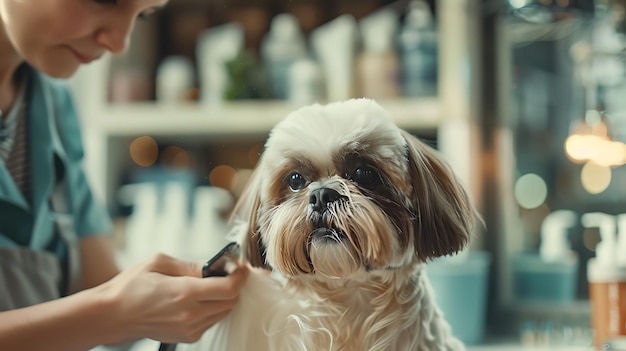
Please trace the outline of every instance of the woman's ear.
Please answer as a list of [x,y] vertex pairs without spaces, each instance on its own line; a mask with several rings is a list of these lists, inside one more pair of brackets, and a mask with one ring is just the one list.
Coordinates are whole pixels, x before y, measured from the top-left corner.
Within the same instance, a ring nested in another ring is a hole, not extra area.
[[269,268],[266,263],[265,258],[265,248],[262,242],[260,234],[258,231],[258,224],[257,219],[260,203],[260,172],[257,168],[252,174],[233,211],[231,222],[235,224],[236,236],[236,241],[241,245],[243,257],[254,267]]
[[465,190],[448,165],[436,151],[408,133],[403,131],[403,135],[407,143],[408,152],[409,176],[412,184],[411,203],[412,209],[415,213],[414,225],[415,247],[418,258],[423,261],[436,257],[456,253],[464,249],[470,239],[470,235],[475,225],[478,215]]

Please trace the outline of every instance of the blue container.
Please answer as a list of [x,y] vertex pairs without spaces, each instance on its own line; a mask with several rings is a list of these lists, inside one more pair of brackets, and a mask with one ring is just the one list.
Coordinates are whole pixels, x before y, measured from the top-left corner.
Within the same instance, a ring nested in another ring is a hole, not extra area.
[[437,259],[427,264],[426,270],[435,295],[435,301],[441,309],[445,318],[451,326],[453,335],[468,345],[476,345],[482,341],[484,331],[487,293],[488,274],[491,258],[490,253],[479,251],[472,251],[466,258],[456,257],[446,257]]
[[514,256],[512,263],[514,283],[514,293],[517,300],[521,302],[532,302],[567,303],[576,299],[576,290],[578,270],[579,268],[577,255],[573,254],[563,261],[555,262],[546,262],[542,260],[538,253],[530,252],[523,252]]

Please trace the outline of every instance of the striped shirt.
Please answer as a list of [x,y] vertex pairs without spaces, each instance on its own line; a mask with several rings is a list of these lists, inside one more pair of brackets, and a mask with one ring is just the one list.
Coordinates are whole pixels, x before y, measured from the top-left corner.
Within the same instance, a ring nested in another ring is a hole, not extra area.
[[5,119],[0,113],[0,161],[6,164],[7,169],[11,175],[16,185],[20,190],[27,201],[30,204],[32,200],[31,179],[31,171],[29,147],[28,137],[30,129],[26,111],[27,110],[25,98],[27,81],[27,76],[23,74],[17,98]]

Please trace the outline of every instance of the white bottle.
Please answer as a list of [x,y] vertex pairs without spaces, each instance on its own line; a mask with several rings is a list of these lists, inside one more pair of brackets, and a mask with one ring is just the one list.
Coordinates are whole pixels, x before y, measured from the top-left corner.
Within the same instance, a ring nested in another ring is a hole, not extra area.
[[363,45],[363,50],[357,59],[356,75],[358,96],[376,99],[392,98],[400,95],[399,77],[400,73],[400,67],[395,45],[395,41],[399,18],[397,13],[390,9],[383,9],[365,17],[359,23]]
[[539,250],[541,259],[546,262],[562,262],[567,260],[572,255],[571,244],[567,237],[567,229],[573,226],[576,222],[578,218],[574,212],[569,210],[559,210],[551,213],[543,220],[541,227],[541,241]]
[[190,236],[189,231],[189,189],[187,185],[181,182],[171,181],[163,184],[163,199],[157,220],[153,239],[157,244],[158,251],[172,256],[184,258],[189,250],[187,242]]
[[125,240],[124,249],[118,258],[122,268],[127,268],[142,261],[157,251],[156,243],[153,239],[153,235],[155,231],[155,223],[158,216],[158,189],[156,184],[152,183],[140,183],[136,184],[126,185],[120,189],[121,202],[133,205],[133,209],[125,224]]
[[185,94],[193,88],[195,75],[192,63],[187,57],[181,56],[168,56],[158,66],[156,78],[156,98],[158,102],[172,104],[180,103],[185,100]]
[[214,186],[200,186],[195,188],[194,193],[194,201],[190,227],[190,238],[187,244],[189,249],[187,258],[194,260],[206,259],[228,243],[227,237],[229,230],[228,220],[223,217],[234,204],[234,199],[230,192],[222,188]]
[[261,45],[261,57],[269,72],[273,98],[280,99],[287,99],[288,95],[288,73],[292,64],[298,60],[303,59],[307,56],[307,50],[305,40],[297,19],[293,14],[283,13],[275,16],[271,23],[270,30],[265,37]]
[[324,73],[326,86],[325,91],[328,102],[339,101],[353,97],[354,74],[353,70],[357,29],[356,21],[353,16],[346,14],[336,18],[314,30],[311,35],[311,41],[313,50],[317,59],[321,66]]
[[302,59],[296,61],[290,66],[288,74],[288,100],[293,105],[300,106],[314,103],[323,99],[324,93],[324,84],[323,73],[318,63],[311,59]]
[[610,275],[616,266],[616,256],[617,250],[616,246],[617,242],[616,237],[616,221],[615,216],[600,212],[584,213],[581,220],[584,227],[591,228],[599,228],[601,240],[596,246],[596,257],[589,260],[588,265],[588,273],[596,277],[603,276],[605,273]]
[[197,62],[199,75],[200,95],[200,100],[202,104],[214,107],[219,107],[224,99],[224,95],[229,84],[230,80],[226,67],[227,62],[234,59],[237,55],[241,53],[244,47],[244,29],[239,23],[229,23],[207,29],[200,33],[196,50]]

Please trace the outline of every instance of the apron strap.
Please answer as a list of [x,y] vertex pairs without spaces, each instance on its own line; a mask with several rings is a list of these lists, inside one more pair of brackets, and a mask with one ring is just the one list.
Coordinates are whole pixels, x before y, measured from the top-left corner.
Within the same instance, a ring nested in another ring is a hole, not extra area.
[[67,249],[67,255],[65,265],[65,295],[69,295],[80,290],[81,273],[80,266],[80,248],[78,238],[75,232],[73,218],[68,204],[67,185],[64,177],[57,180],[52,193],[51,200],[52,209],[55,214],[55,221],[57,225],[57,229],[58,233],[65,244]]

